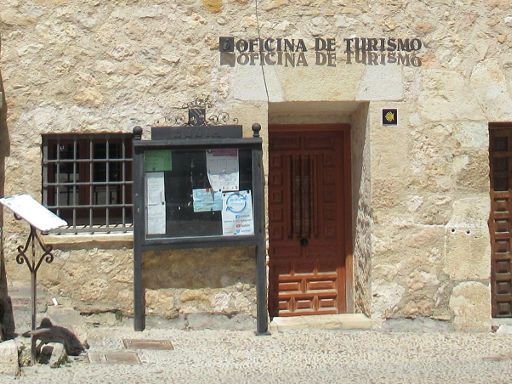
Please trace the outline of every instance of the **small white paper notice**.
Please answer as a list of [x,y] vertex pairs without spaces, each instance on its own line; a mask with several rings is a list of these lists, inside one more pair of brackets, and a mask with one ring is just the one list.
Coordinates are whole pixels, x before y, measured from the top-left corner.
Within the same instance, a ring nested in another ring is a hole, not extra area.
[[166,234],[166,212],[165,195],[164,172],[152,172],[146,174],[146,207],[147,214],[146,221],[147,223],[146,234]]
[[241,191],[237,192],[227,192],[223,193],[223,202],[222,217],[223,235],[228,236],[250,235],[254,234],[252,202],[251,191]]
[[41,231],[49,231],[67,225],[67,223],[39,203],[28,194],[23,194],[17,195],[0,199],[0,203],[12,210],[17,215],[25,220],[30,224]]
[[207,173],[209,181],[213,190],[220,191],[235,191],[239,190],[239,172],[238,149],[227,148],[225,149],[210,149],[206,151],[207,169]]

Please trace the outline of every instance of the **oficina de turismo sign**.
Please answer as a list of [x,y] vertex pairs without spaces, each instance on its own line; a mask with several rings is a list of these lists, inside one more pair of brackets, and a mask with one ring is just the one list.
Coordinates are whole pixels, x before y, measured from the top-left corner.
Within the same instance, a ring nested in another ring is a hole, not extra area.
[[424,45],[419,38],[396,38],[392,37],[382,38],[354,37],[344,38],[339,45],[335,38],[327,38],[317,37],[308,45],[304,39],[270,38],[236,39],[232,37],[219,37],[220,64],[229,66],[242,65],[275,65],[289,67],[300,67],[312,65],[317,65],[335,67],[340,61],[349,64],[378,65],[398,65],[418,67],[422,65],[421,59],[418,55]]

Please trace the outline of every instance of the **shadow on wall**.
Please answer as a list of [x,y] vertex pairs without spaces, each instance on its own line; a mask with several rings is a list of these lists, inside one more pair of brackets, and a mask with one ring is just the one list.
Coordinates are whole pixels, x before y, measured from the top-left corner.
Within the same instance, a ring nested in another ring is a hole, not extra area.
[[143,286],[148,289],[179,288],[195,289],[204,288],[221,288],[231,286],[239,282],[254,285],[256,281],[256,261],[254,247],[232,248],[175,250],[166,252],[148,252],[143,255]]
[[352,116],[351,152],[352,160],[352,214],[354,279],[354,310],[370,316],[371,299],[370,284],[371,254],[371,229],[372,219],[371,215],[370,172],[370,154],[368,129],[369,103],[363,103]]
[[[8,295],[7,281],[4,258],[3,213],[3,209],[0,205],[0,324],[1,336],[4,340],[14,336],[15,327],[11,301]],[[7,125],[7,109],[6,96],[4,90],[1,69],[1,35],[0,38],[0,196],[4,197],[5,165],[5,159],[9,154],[10,146]]]

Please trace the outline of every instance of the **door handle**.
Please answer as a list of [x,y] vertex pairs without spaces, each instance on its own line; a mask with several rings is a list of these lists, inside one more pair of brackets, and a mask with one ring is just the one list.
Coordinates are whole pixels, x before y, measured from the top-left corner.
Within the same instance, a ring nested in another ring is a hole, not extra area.
[[307,246],[309,241],[308,240],[307,238],[301,238],[300,242],[301,246]]

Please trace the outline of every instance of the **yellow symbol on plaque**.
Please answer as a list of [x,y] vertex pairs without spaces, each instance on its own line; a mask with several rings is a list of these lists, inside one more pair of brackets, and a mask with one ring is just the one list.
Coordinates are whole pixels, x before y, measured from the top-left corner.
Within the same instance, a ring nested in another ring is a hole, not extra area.
[[387,120],[385,121],[392,122],[395,120],[395,116],[393,112],[389,111],[385,114],[385,118]]

